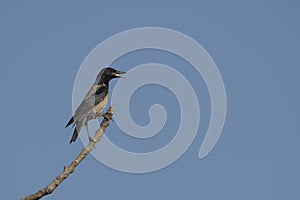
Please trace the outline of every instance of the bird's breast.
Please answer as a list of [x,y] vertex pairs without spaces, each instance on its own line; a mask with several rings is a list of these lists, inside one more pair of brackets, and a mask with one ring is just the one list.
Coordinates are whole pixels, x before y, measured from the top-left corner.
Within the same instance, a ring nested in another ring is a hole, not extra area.
[[101,101],[96,105],[95,106],[93,109],[93,112],[97,115],[101,113],[104,109],[106,106],[108,102],[108,95],[106,95],[102,101]]

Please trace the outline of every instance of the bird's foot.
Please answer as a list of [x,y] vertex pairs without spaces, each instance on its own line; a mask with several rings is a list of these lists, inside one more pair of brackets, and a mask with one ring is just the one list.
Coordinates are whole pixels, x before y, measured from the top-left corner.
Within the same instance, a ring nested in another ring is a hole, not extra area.
[[103,116],[105,120],[109,121],[110,120],[115,121],[113,120],[111,115],[107,113],[106,113],[101,116]]

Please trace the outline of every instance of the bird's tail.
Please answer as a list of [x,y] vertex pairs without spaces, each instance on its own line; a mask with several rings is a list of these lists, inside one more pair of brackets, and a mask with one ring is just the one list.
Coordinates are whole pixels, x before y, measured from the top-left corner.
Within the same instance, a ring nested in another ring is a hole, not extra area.
[[72,142],[75,142],[82,127],[82,123],[83,125],[82,121],[78,121],[77,123],[76,121],[76,128],[75,126],[74,131],[72,137],[70,141],[70,145]]
[[72,117],[69,121],[65,127],[66,128],[72,124],[73,122],[74,124],[74,117]]

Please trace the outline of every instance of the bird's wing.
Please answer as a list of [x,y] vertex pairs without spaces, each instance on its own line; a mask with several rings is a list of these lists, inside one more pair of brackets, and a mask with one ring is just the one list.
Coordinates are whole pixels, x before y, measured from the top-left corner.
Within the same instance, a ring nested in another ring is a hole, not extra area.
[[[85,97],[81,104],[78,107],[75,112],[74,119],[75,117],[75,121],[81,120],[86,117],[92,112],[94,107],[98,104],[103,101],[108,93],[108,87],[105,85],[99,85],[99,87],[97,87],[93,86]],[[93,89],[93,88],[97,88],[98,89]]]
[[95,94],[95,92],[100,88],[104,86],[102,85],[93,85],[85,96],[84,99],[86,99]]

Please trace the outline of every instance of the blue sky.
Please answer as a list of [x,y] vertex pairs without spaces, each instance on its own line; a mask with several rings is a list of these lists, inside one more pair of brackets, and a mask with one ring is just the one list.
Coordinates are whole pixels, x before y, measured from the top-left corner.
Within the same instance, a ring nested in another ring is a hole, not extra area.
[[[72,112],[72,90],[77,71],[83,60],[97,44],[114,34],[136,27],[155,26],[177,30],[193,38],[205,48],[216,63],[222,75],[226,90],[228,103],[226,123],[219,141],[209,156],[200,161],[197,155],[210,119],[210,102],[205,83],[185,61],[173,55],[163,52],[149,50],[134,52],[120,58],[113,64],[117,68],[128,70],[135,65],[152,62],[167,64],[180,71],[198,89],[197,96],[201,105],[201,124],[194,142],[181,158],[171,165],[161,170],[144,174],[131,174],[117,171],[107,167],[89,155],[68,179],[52,194],[43,199],[93,199],[98,198],[121,199],[160,199],[164,198],[177,199],[279,199],[299,199],[300,162],[299,155],[300,149],[299,120],[300,106],[299,81],[300,63],[299,16],[300,4],[296,1],[200,1],[182,3],[153,1],[145,3],[139,1],[123,2],[112,2],[90,1],[86,2],[56,1],[0,1],[0,22],[1,26],[0,39],[1,66],[0,70],[2,143],[1,148],[4,157],[1,167],[1,184],[4,189],[1,193],[2,199],[17,199],[36,191],[50,182],[82,149],[82,143],[78,141],[70,146],[68,142],[73,130],[64,128]],[[157,103],[164,105],[170,117],[161,133],[156,137],[146,140],[135,139],[126,135],[113,123],[107,130],[106,134],[114,143],[128,150],[141,152],[161,147],[173,137],[172,132],[178,128],[179,116],[178,103],[167,89],[159,86],[146,86],[139,89],[134,95],[130,104],[130,111],[137,124],[146,125],[149,121],[147,111],[150,105]],[[89,81],[94,81],[95,75]]]

